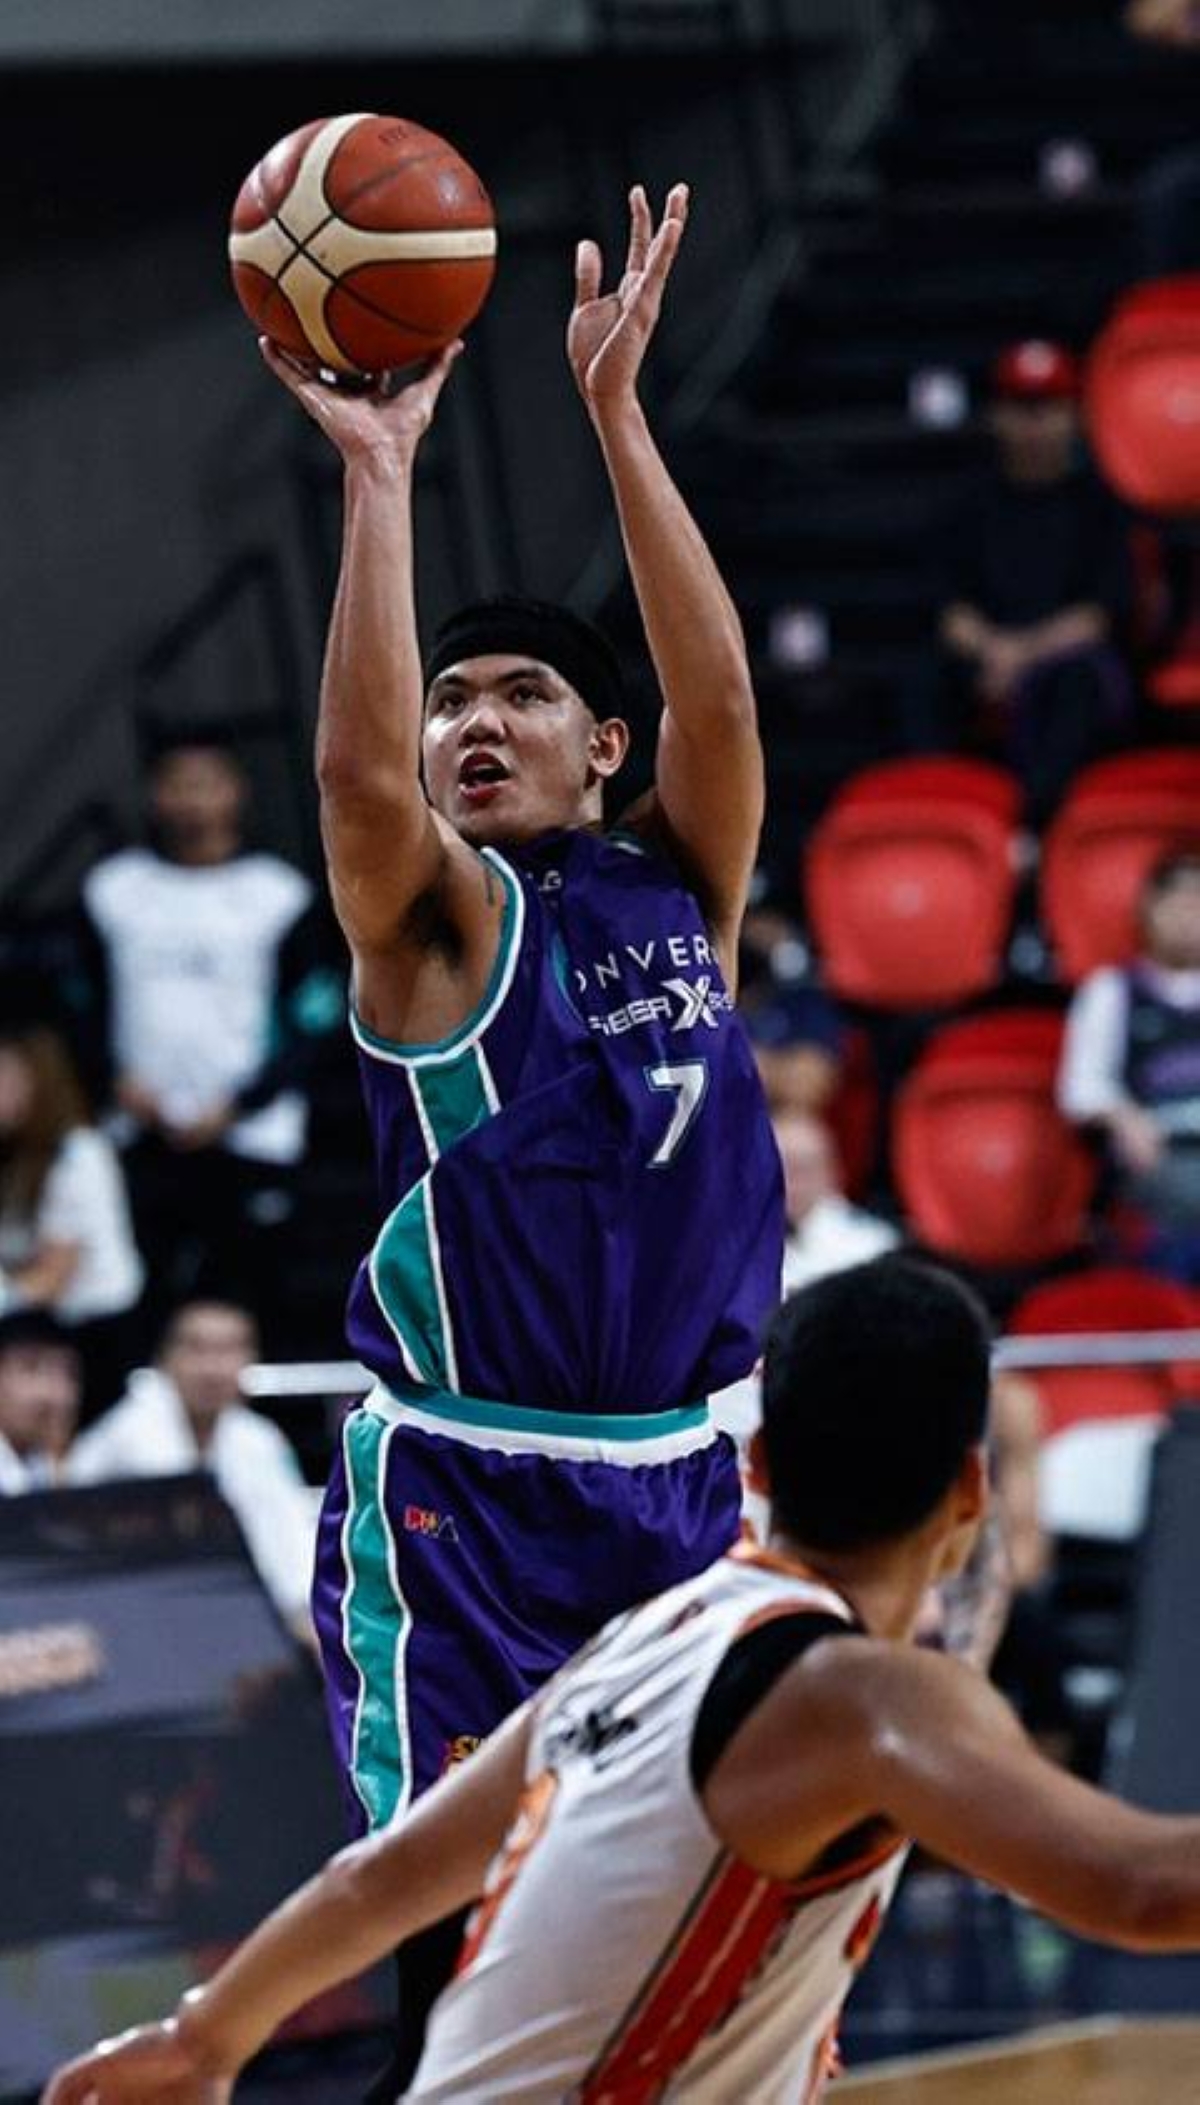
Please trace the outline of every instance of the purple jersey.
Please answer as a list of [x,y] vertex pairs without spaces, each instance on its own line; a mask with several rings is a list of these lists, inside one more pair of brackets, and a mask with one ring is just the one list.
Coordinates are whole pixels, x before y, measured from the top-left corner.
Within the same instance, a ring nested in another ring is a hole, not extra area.
[[763,1328],[778,1299],[784,1225],[780,1166],[754,1061],[695,899],[670,864],[632,835],[569,830],[487,859],[507,895],[497,958],[483,1001],[460,1029],[436,1046],[393,1045],[354,1022],[386,1218],[349,1296],[348,1333],[352,1348],[393,1394],[419,1404],[424,1395],[492,1401],[546,1415],[623,1417],[677,1411],[750,1371],[760,1351]]

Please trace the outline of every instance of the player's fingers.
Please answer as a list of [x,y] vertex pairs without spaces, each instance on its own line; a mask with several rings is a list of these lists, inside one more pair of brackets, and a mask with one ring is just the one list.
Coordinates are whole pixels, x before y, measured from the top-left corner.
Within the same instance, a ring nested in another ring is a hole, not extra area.
[[630,232],[627,259],[625,268],[627,276],[639,272],[645,268],[652,237],[652,219],[645,187],[639,184],[632,188],[629,195],[630,215]]
[[404,392],[406,385],[415,385],[426,393],[431,403],[436,400],[463,348],[462,339],[455,339],[433,358],[415,383],[401,373],[386,376],[380,392],[391,394]]
[[666,237],[670,237],[669,245],[668,269],[681,240],[687,223],[690,199],[688,185],[681,183],[672,186],[665,201],[663,215],[654,240],[662,246]]
[[602,261],[600,249],[594,240],[584,239],[577,244],[575,263],[575,279],[577,304],[583,304],[599,296],[602,272]]
[[269,368],[293,393],[302,398],[319,384],[314,369],[280,348],[264,335],[258,338],[259,349],[264,361]]
[[671,270],[683,236],[685,220],[682,212],[672,213],[668,210],[652,241],[643,277],[644,295],[652,301],[657,299]]

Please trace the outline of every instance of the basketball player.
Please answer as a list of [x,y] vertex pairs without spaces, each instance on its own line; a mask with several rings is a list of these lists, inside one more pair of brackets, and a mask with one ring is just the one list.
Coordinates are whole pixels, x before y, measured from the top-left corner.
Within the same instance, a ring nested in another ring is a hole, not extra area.
[[[753,1059],[732,1005],[732,969],[763,808],[763,766],[742,630],[713,562],[654,445],[636,386],[686,220],[687,191],[675,187],[656,231],[643,190],[632,192],[629,249],[619,289],[604,296],[596,244],[581,243],[567,351],[610,478],[664,704],[654,789],[612,834],[602,832],[602,795],[627,750],[619,665],[602,635],[565,609],[509,598],[466,607],[446,621],[421,668],[413,600],[411,486],[417,449],[453,363],[453,348],[400,391],[354,395],[320,384],[268,350],[268,362],[342,453],[346,473],[343,560],[326,653],[317,751],[322,823],[335,906],[353,954],[353,1021],[387,1217],[349,1297],[349,1342],[378,1385],[348,1419],[325,1505],[314,1598],[333,1726],[358,1828],[382,1826],[484,1736],[615,1611],[707,1565],[738,1530],[738,1477],[732,1447],[711,1428],[705,1397],[753,1364],[778,1288],[783,1232],[780,1170]],[[433,1971],[438,1986],[459,1943],[456,1927]],[[420,2009],[411,1969],[404,1978],[404,2013]]]
[[274,1915],[206,1986],[185,1996],[174,2019],[126,2036],[70,2068],[49,2088],[46,2105],[120,2105],[160,2095],[183,2105],[221,2105],[233,2076],[288,2012],[434,1915],[480,1894],[453,1981],[437,2004],[409,2101],[479,2105],[646,2099],[779,2101],[814,2097],[831,2066],[839,2009],[885,1913],[911,1839],[1089,1937],[1149,1952],[1200,1947],[1200,1820],[1138,1811],[1045,1760],[973,1661],[921,1649],[912,1638],[930,1586],[961,1570],[985,1508],[989,1344],[984,1311],[956,1278],[920,1259],[891,1253],[803,1288],[785,1304],[768,1339],[757,1464],[772,1501],[768,1548],[737,1547],[700,1576],[616,1620],[465,1765],[387,1832],[348,1849]]

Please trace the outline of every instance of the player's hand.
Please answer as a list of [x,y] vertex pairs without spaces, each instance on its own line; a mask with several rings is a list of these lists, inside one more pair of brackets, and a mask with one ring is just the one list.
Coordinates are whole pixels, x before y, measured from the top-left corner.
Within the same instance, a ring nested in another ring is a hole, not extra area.
[[346,460],[382,453],[411,453],[431,423],[440,393],[463,347],[460,339],[452,342],[417,373],[371,375],[363,385],[347,385],[320,378],[317,370],[276,347],[265,337],[259,337],[260,353],[269,369],[293,395]]
[[233,2078],[208,2072],[199,2065],[193,2049],[181,2040],[173,2019],[137,2028],[106,2041],[61,2069],[43,2091],[41,2105],[143,2105],[227,2105],[233,2094]]
[[601,294],[603,266],[600,249],[593,239],[579,242],[576,256],[576,297],[568,325],[567,353],[576,383],[588,407],[631,395],[659,315],[664,289],[686,226],[689,198],[687,185],[677,184],[669,192],[662,220],[655,232],[645,189],[638,184],[630,193],[630,236],[623,275],[615,291]]

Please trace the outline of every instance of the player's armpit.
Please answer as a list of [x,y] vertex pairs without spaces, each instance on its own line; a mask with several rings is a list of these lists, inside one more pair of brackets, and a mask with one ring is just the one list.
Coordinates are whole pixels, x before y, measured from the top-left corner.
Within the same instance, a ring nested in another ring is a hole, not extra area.
[[1016,1895],[1079,1934],[1134,1949],[1166,1951],[1200,1944],[1200,1819],[1149,1814],[1095,1788],[1046,1759],[1029,1739],[1009,1705],[987,1682],[957,1661],[907,1648],[874,1644],[860,1666],[858,1694],[846,1693],[859,1723],[847,1727],[859,1750],[854,1766],[878,1810],[935,1856]]
[[432,876],[423,891],[393,897],[391,909],[377,921],[350,897],[334,877],[334,901],[354,957],[353,997],[356,1014],[368,1030],[393,1043],[434,1043],[460,1027],[483,999],[498,955],[507,901],[506,884],[494,865],[431,816],[439,846]]

